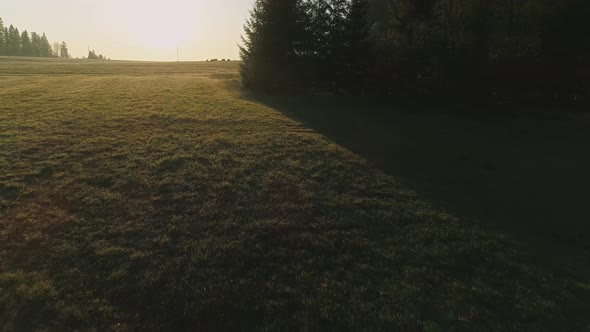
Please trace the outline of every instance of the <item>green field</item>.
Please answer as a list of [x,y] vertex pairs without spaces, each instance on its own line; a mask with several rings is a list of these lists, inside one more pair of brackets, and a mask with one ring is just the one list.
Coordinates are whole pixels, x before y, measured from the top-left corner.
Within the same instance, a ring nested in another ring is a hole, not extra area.
[[59,330],[82,329],[115,330],[199,329],[314,330],[586,330],[590,323],[590,280],[573,276],[547,266],[524,242],[476,227],[436,209],[412,190],[359,156],[241,90],[237,63],[167,63],[62,61],[0,58],[0,330]]

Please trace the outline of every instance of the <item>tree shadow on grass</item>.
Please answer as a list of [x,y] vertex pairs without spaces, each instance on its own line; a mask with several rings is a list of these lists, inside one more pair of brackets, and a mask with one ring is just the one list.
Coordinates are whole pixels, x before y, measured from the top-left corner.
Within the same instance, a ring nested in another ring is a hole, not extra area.
[[556,262],[578,272],[582,262],[590,257],[590,220],[588,216],[588,189],[590,185],[590,155],[586,152],[590,143],[590,115],[581,113],[529,110],[505,107],[495,109],[467,106],[417,106],[385,98],[317,96],[256,96],[255,100],[273,108],[313,129],[346,148],[366,158],[372,163],[441,208],[484,227],[508,233],[528,241],[541,256],[550,255]]

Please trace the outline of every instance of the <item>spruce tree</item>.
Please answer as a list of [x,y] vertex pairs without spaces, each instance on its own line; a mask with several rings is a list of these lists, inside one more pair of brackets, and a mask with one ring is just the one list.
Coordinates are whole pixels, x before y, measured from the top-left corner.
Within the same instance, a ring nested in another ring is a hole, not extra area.
[[1,18],[0,19],[0,55],[4,55],[6,54],[5,51],[6,51],[5,46],[5,33],[4,24]]
[[31,55],[35,57],[37,57],[41,56],[41,39],[39,35],[35,32],[31,32]]
[[60,53],[60,57],[62,58],[66,58],[66,59],[70,57],[68,48],[66,43],[64,42],[66,41],[62,41],[62,42],[59,47]]
[[48,57],[52,56],[52,49],[50,44],[44,32],[41,37],[40,46],[40,56],[44,57]]
[[[54,48],[52,46],[49,42],[45,34],[40,35],[34,32],[30,33],[26,30],[19,34],[19,29],[11,25],[8,27],[4,26],[4,21],[0,18],[0,55],[19,56],[36,56],[46,57],[57,56],[64,45],[65,47],[64,51],[67,51],[67,45],[58,43],[55,43]],[[64,52],[64,56],[69,57],[69,52]]]
[[346,76],[347,81],[346,84],[347,88],[360,92],[366,84],[368,80],[369,70],[369,64],[373,56],[369,42],[370,34],[369,11],[369,4],[367,0],[352,0],[348,8],[344,34],[345,45],[344,56]]
[[32,49],[31,40],[27,31],[26,30],[22,32],[21,37],[21,44],[20,55],[25,56],[32,56]]
[[12,25],[8,28],[7,49],[7,55],[14,56],[18,55],[20,51],[20,34],[17,28],[16,28]]
[[10,35],[9,28],[5,26],[4,29],[3,35],[4,43],[4,48],[3,55],[8,55],[9,51],[9,45]]
[[311,39],[310,44],[312,57],[314,76],[313,74],[314,88],[324,89],[329,86],[334,79],[332,54],[334,53],[333,33],[332,6],[331,1],[326,1],[314,0],[309,3],[308,13],[310,21],[310,31]]
[[243,83],[246,87],[268,90],[283,90],[300,86],[305,73],[302,65],[307,54],[307,35],[306,31],[307,20],[305,3],[300,0],[256,0],[250,18],[243,27],[245,35],[242,39],[243,44],[240,48],[241,57],[243,62],[240,69]]

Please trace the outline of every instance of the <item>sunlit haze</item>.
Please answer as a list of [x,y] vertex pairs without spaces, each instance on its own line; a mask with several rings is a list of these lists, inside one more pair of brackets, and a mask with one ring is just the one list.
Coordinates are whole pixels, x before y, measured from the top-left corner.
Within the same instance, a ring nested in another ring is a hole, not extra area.
[[178,47],[181,60],[202,60],[212,58],[225,58],[238,59],[238,45],[252,0],[105,0],[99,1],[77,0],[35,0],[31,1],[8,0],[0,2],[0,16],[6,25],[13,25],[23,31],[46,33],[51,42],[66,41],[73,57],[82,57],[88,55],[88,48],[113,59],[146,60],[176,60]]

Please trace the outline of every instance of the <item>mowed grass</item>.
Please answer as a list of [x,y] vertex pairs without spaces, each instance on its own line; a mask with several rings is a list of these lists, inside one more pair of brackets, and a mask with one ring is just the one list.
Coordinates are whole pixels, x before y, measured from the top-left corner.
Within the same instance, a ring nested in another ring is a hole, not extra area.
[[280,113],[251,99],[240,88],[236,63],[142,63],[120,62],[87,63],[0,58],[0,327],[5,330],[64,329],[151,330],[161,329],[354,330],[586,330],[590,323],[590,283],[549,270],[523,246],[506,237],[474,228],[440,211],[361,158]]
[[470,105],[424,105],[401,102],[396,98],[317,96],[302,98],[295,96],[267,96],[259,99],[363,157],[417,192],[424,198],[466,220],[496,231],[507,232],[531,246],[534,252],[544,257],[546,263],[586,277],[590,276],[590,219],[588,215],[588,189],[590,185],[590,155],[587,150],[590,145],[590,113],[566,108],[530,107],[515,105],[474,106]]

